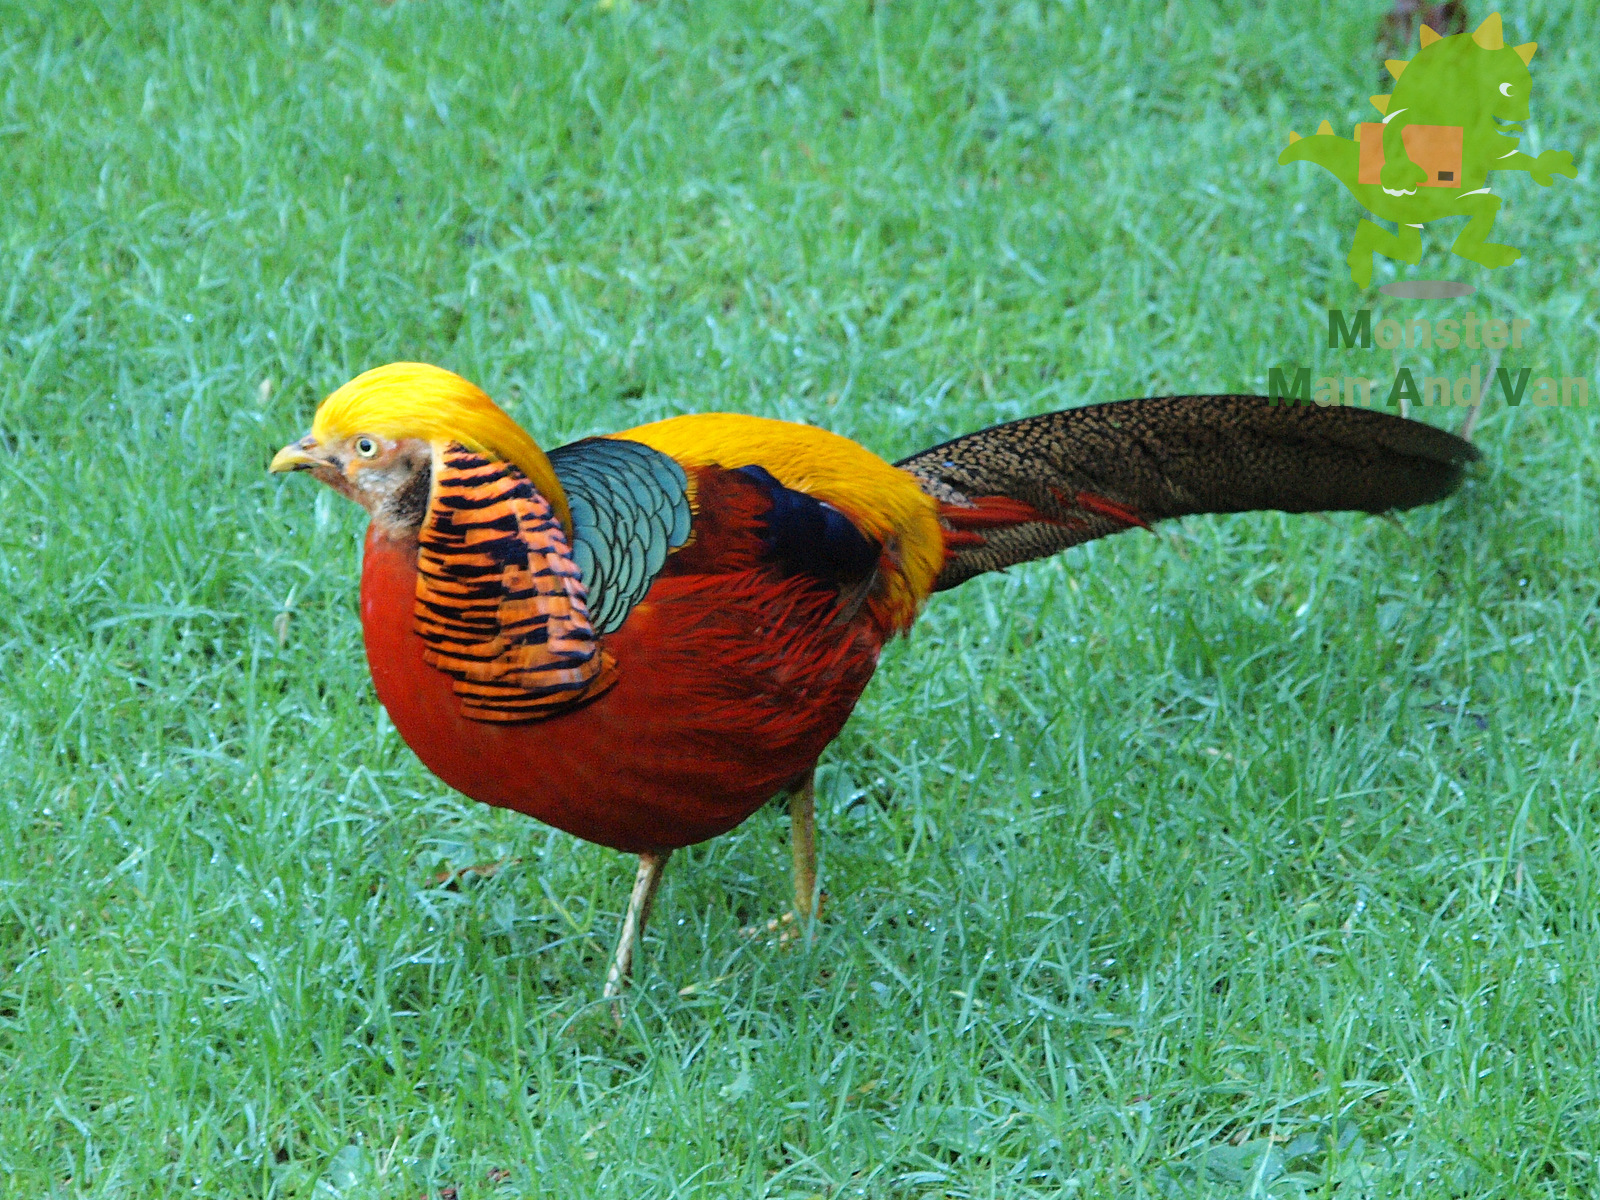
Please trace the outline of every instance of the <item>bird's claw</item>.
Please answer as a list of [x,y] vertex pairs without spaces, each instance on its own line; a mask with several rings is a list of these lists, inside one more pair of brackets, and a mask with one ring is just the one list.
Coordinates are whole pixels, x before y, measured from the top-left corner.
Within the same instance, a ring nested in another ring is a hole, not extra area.
[[[791,909],[779,916],[766,921],[745,926],[739,930],[740,936],[748,940],[768,939],[768,944],[782,949],[805,937],[808,922]],[[812,920],[820,922],[829,894],[821,891],[818,896],[816,908]]]

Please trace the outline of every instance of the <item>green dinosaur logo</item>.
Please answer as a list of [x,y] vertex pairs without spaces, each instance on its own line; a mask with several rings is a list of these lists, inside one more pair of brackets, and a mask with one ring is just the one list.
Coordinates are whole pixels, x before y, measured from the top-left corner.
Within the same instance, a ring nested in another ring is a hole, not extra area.
[[1397,223],[1394,234],[1369,220],[1360,219],[1348,259],[1353,281],[1363,289],[1372,283],[1374,253],[1414,265],[1421,261],[1421,225],[1440,218],[1463,215],[1471,218],[1450,249],[1454,254],[1493,269],[1518,260],[1519,249],[1486,241],[1502,202],[1488,187],[1489,171],[1527,170],[1538,185],[1549,186],[1557,173],[1574,178],[1576,171],[1569,151],[1546,151],[1536,159],[1517,150],[1521,121],[1528,119],[1531,82],[1530,64],[1538,44],[1505,46],[1500,17],[1495,13],[1474,32],[1444,38],[1424,24],[1420,31],[1421,50],[1410,62],[1390,60],[1385,64],[1396,81],[1392,95],[1371,97],[1383,122],[1359,124],[1354,139],[1339,138],[1325,120],[1313,136],[1303,138],[1292,132],[1278,163],[1309,160],[1329,170],[1372,215]]

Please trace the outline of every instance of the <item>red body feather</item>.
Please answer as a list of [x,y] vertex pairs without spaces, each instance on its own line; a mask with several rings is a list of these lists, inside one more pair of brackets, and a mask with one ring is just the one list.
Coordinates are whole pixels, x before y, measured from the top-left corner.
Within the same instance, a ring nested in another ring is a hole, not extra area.
[[695,541],[674,557],[621,627],[604,639],[619,668],[616,686],[582,706],[540,721],[504,725],[468,719],[450,678],[424,660],[426,645],[415,629],[417,543],[389,540],[374,527],[368,534],[362,575],[361,608],[367,655],[378,695],[407,744],[446,783],[478,801],[515,809],[590,841],[628,852],[674,849],[725,833],[809,769],[845,722],[873,671],[886,635],[866,606],[841,622],[841,598],[834,588],[759,564],[753,518],[740,519],[738,496],[702,496],[704,511],[717,517],[697,525]]

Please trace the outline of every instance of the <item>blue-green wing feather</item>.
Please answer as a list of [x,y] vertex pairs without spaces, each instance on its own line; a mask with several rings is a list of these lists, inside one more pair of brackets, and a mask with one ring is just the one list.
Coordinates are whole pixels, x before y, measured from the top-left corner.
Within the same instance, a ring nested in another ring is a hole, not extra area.
[[672,457],[636,442],[594,437],[549,451],[550,462],[567,495],[573,518],[573,557],[588,591],[589,613],[595,633],[603,635],[620,627],[629,612],[643,597],[670,553],[688,541],[692,519],[685,470]]

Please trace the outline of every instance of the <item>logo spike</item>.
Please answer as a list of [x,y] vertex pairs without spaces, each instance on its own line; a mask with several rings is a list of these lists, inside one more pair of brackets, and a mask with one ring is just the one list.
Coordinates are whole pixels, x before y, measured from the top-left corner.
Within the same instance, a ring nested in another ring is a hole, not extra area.
[[1293,130],[1289,130],[1289,144],[1293,144],[1301,139],[1301,135]]
[[1384,65],[1394,79],[1398,80],[1409,64],[1409,61],[1387,59]]
[[1332,135],[1334,131],[1329,120],[1323,120],[1317,130],[1317,135]]
[[1425,48],[1434,42],[1440,40],[1442,36],[1426,24],[1421,24],[1419,32],[1421,46]]
[[1514,47],[1514,50],[1526,65],[1530,64],[1538,45],[1536,42],[1532,42]]
[[1498,13],[1494,13],[1487,18],[1472,35],[1472,39],[1480,48],[1488,50],[1497,50],[1504,47],[1502,23]]
[[1369,98],[1370,101],[1380,114],[1387,114],[1392,96],[1388,95],[1376,95]]

